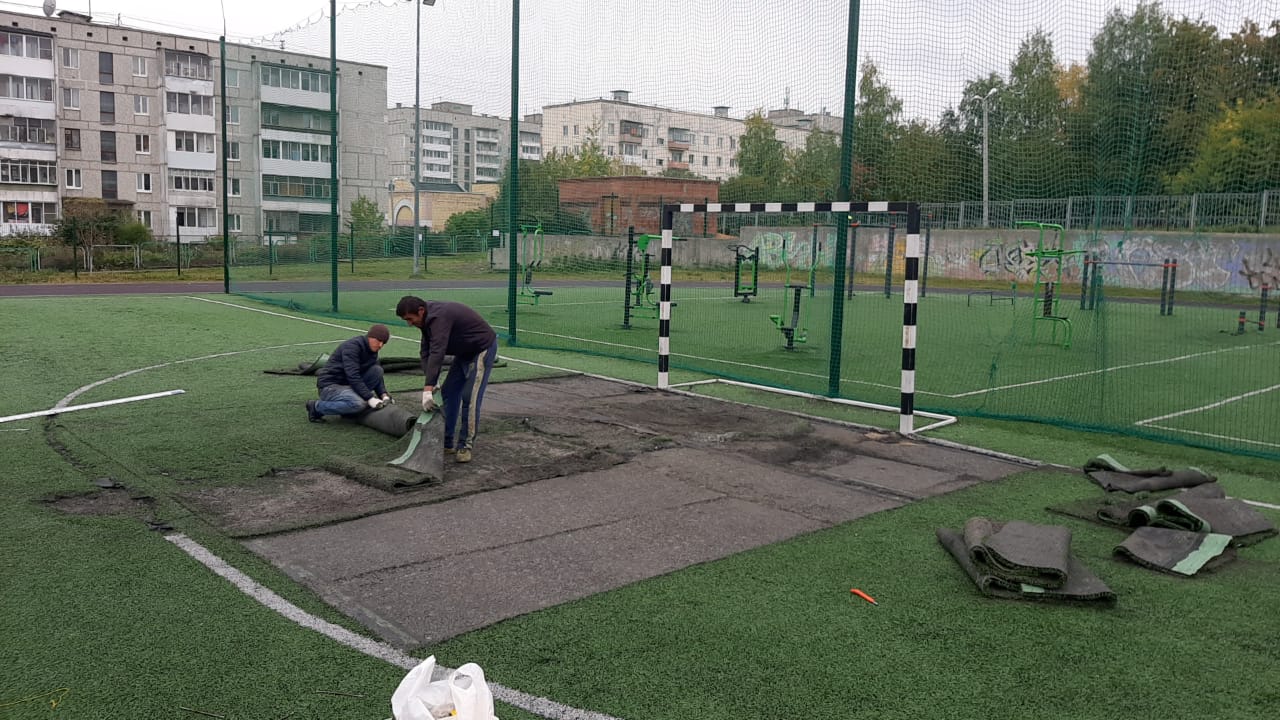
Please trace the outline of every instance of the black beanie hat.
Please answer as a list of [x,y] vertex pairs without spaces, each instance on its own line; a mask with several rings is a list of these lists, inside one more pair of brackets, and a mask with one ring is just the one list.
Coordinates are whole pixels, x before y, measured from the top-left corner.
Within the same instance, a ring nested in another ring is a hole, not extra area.
[[371,326],[367,334],[367,337],[376,339],[385,344],[390,340],[390,333],[388,327],[382,324],[376,324]]

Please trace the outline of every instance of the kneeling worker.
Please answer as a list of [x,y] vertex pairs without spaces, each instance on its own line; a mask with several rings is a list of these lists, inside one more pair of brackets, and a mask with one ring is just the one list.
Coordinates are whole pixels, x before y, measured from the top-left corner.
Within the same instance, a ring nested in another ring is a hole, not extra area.
[[310,422],[321,422],[324,415],[357,415],[369,409],[375,409],[392,400],[385,388],[383,371],[378,361],[378,352],[390,339],[389,329],[383,324],[372,325],[366,335],[354,337],[341,343],[318,373],[317,384],[319,399],[305,402]]

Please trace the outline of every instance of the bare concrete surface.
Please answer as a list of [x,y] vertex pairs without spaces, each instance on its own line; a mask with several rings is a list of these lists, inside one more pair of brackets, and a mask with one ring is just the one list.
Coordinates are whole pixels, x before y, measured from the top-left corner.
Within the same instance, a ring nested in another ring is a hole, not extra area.
[[[245,544],[387,641],[407,649],[430,644],[516,616],[827,527],[1025,469],[1000,460],[905,439],[890,433],[871,433],[706,399],[656,392],[591,378],[571,377],[490,386],[485,402],[486,424],[471,465],[448,465],[444,482],[422,490],[425,504],[411,504],[414,490],[396,495],[398,508],[367,488],[347,495],[367,501],[362,517],[247,539]],[[549,465],[534,456],[542,445],[512,442],[521,432],[554,436],[563,454],[565,446],[609,458],[609,462],[573,468],[555,477],[542,472],[503,484],[504,468]],[[485,441],[489,427],[514,429],[505,442]],[[236,523],[233,506],[224,516],[228,524]],[[452,485],[467,489],[450,495]],[[281,517],[287,527],[297,518]]]

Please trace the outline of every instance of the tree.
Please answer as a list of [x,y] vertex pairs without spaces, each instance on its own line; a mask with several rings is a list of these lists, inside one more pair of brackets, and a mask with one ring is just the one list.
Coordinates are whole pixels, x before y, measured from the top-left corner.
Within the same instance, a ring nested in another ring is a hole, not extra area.
[[788,164],[784,194],[785,198],[803,201],[834,201],[839,183],[840,145],[838,136],[830,132],[816,130],[809,133],[803,150],[788,153]]
[[749,187],[760,194],[749,199],[756,201],[772,200],[778,197],[777,193],[783,182],[787,166],[785,146],[777,137],[774,125],[766,120],[762,110],[756,110],[744,120],[744,132],[740,140],[736,158],[740,177],[756,179],[749,181],[745,180],[739,185],[744,189]]
[[353,232],[357,234],[370,234],[380,232],[385,224],[385,215],[374,201],[363,195],[360,195],[351,202],[348,218]]
[[1060,197],[1068,193],[1069,165],[1066,148],[1064,102],[1060,88],[1061,70],[1057,64],[1051,39],[1044,31],[1037,30],[1025,38],[1010,65],[1008,84],[988,101],[996,110],[996,121],[991,134],[991,195],[993,199]]
[[92,248],[94,245],[115,243],[116,233],[122,222],[121,214],[100,198],[66,198],[63,202],[62,215],[55,228],[54,235],[70,245]]
[[1218,192],[1255,192],[1280,187],[1280,96],[1274,96],[1267,100],[1232,108],[1208,130],[1193,161],[1171,180],[1171,191],[1179,193]]
[[852,189],[853,199],[876,200],[882,193],[882,176],[886,171],[891,150],[899,134],[898,120],[903,105],[893,94],[891,89],[881,78],[878,68],[873,61],[868,60],[863,63],[854,120],[853,155],[855,162],[865,166],[866,171]]

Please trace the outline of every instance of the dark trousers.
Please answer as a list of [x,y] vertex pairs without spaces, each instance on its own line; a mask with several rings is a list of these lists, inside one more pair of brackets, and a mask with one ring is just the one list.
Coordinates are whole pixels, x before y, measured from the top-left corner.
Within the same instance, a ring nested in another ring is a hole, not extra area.
[[[498,343],[496,339],[486,350],[471,357],[454,357],[441,389],[444,404],[445,430],[445,447],[469,448],[473,446],[478,429],[482,400],[497,355]],[[456,433],[460,421],[460,433]]]

